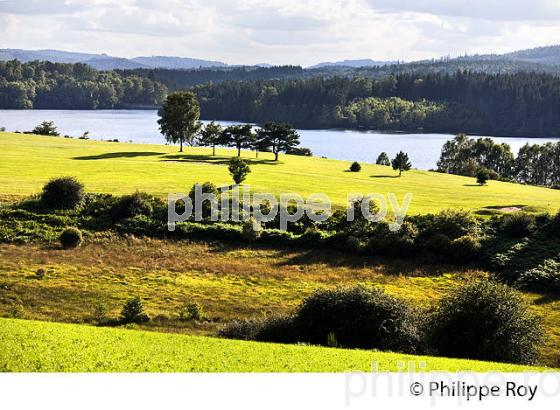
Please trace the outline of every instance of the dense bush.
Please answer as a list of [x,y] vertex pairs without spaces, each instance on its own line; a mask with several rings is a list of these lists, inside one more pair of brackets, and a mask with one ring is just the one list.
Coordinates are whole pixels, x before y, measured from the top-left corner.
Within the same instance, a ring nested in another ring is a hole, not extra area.
[[361,170],[361,165],[357,162],[353,162],[351,165],[349,170],[352,172],[360,172]]
[[70,249],[78,247],[82,243],[83,239],[81,231],[78,228],[71,227],[64,230],[61,234],[59,238],[61,244],[64,249]]
[[44,186],[41,196],[41,202],[50,209],[74,209],[80,204],[84,196],[84,186],[76,179],[72,177],[62,177],[60,178],[52,179]]
[[138,297],[134,297],[127,300],[123,306],[121,313],[121,323],[125,324],[134,323],[141,324],[149,321],[149,316],[144,312],[144,308],[142,300]]
[[427,328],[428,336],[428,344],[438,356],[465,358],[479,360],[531,364],[536,360],[542,333],[539,321],[530,314],[527,307],[517,292],[504,285],[489,281],[483,280],[468,284],[441,300],[437,309],[430,318]]
[[266,342],[287,343],[295,343],[297,340],[296,330],[293,316],[273,316],[271,317],[247,320],[240,320],[229,323],[221,329],[218,334],[223,337],[232,339],[249,340],[253,340]]
[[509,236],[517,238],[526,236],[532,233],[537,227],[536,222],[536,216],[522,212],[514,212],[503,216],[500,221],[500,229]]
[[206,316],[204,309],[199,303],[193,302],[195,303],[188,303],[184,305],[180,308],[179,316],[182,321],[189,321],[193,320],[198,321],[205,320]]
[[524,289],[537,290],[547,292],[560,292],[560,262],[553,259],[545,259],[542,263],[535,267],[522,272],[516,280],[514,284]]
[[[191,199],[193,206],[193,215],[197,216],[197,211],[196,207],[197,199],[197,195],[212,194],[216,199],[216,203],[219,199],[220,193],[216,185],[210,182],[206,182],[202,184],[197,183],[192,186],[189,192],[189,198]],[[209,200],[204,200],[201,204],[201,208],[199,211],[199,218],[206,219],[210,218],[212,215],[212,202]],[[219,202],[214,204],[217,211],[218,210]],[[204,197],[202,195],[200,199],[201,201]]]
[[57,128],[54,123],[53,121],[43,121],[43,122],[35,127],[31,132],[31,133],[39,135],[50,136],[58,136],[60,135],[57,130]]
[[466,235],[472,235],[476,236],[478,234],[479,222],[470,212],[459,210],[449,209],[436,214],[423,215],[415,218],[414,221],[417,225],[421,236],[425,238],[437,234],[441,234],[446,236],[451,240],[459,238]]
[[153,207],[152,203],[153,199],[149,194],[142,192],[135,192],[134,194],[122,196],[114,205],[111,211],[112,218],[115,220],[131,218],[142,215],[148,217],[152,215],[153,211]]
[[255,240],[259,238],[262,232],[262,228],[260,223],[252,217],[243,223],[242,228],[242,233],[243,239],[250,242]]
[[339,346],[350,348],[377,349],[405,352],[416,352],[420,342],[420,335],[418,329],[418,318],[415,313],[405,302],[388,295],[378,289],[369,289],[360,286],[352,288],[320,290],[305,299],[297,310],[294,318],[297,331],[298,341],[327,346],[329,334],[334,333]]
[[476,261],[481,251],[481,245],[478,239],[470,235],[465,235],[450,242],[449,246],[446,250],[452,262],[463,263],[472,263]]

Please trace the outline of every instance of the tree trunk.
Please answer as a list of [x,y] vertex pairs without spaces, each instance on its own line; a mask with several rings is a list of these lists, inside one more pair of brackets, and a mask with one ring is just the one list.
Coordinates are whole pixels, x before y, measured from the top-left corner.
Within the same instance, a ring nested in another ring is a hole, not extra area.
[[401,177],[402,173],[402,169],[399,169],[399,177]]
[[180,152],[183,152],[183,141],[184,140],[180,139]]
[[216,154],[216,147],[217,146],[213,145],[213,151],[212,156],[215,156]]
[[238,147],[238,155],[236,156],[240,157],[241,149],[241,147]]
[[278,157],[279,153],[278,152],[274,152],[275,156],[275,161],[278,161]]
[[257,150],[255,151],[256,155],[257,160],[258,158],[259,151]]

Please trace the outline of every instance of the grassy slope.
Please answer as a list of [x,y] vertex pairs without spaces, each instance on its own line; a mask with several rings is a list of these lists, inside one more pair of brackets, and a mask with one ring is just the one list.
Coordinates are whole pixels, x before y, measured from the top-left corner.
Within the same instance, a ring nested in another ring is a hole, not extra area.
[[[226,163],[233,151],[220,149],[217,157],[208,156],[210,148],[187,148],[185,155],[180,155],[174,146],[115,143],[5,133],[0,133],[0,196],[36,194],[48,179],[55,176],[72,175],[83,181],[88,191],[121,194],[141,190],[163,196],[170,192],[187,192],[194,182],[211,181],[219,185],[230,184]],[[395,178],[396,173],[388,167],[364,164],[360,173],[346,172],[351,162],[282,155],[280,163],[273,163],[271,154],[262,153],[246,182],[256,192],[296,192],[306,196],[312,193],[327,193],[335,205],[345,205],[348,193],[395,193],[400,202],[407,191],[415,194],[410,209],[412,213],[431,212],[448,208],[478,209],[489,206],[527,205],[556,210],[560,208],[560,192],[554,190],[492,181],[483,188],[474,184],[475,179],[423,171],[409,171],[401,178]],[[253,158],[255,153],[245,152],[246,158]]]
[[379,371],[397,371],[410,361],[423,371],[524,371],[540,369],[504,364],[353,350],[333,349],[310,346],[297,346],[236,341],[212,338],[127,330],[9,319],[0,319],[0,371],[25,372],[33,371],[46,372],[143,372],[147,371],[156,372],[339,372],[353,370],[371,371],[372,363],[377,362]]
[[[154,320],[142,328],[205,335],[214,333],[221,324],[230,319],[291,312],[307,294],[318,288],[359,283],[380,286],[389,293],[424,307],[432,306],[443,295],[470,278],[485,274],[455,267],[420,265],[414,260],[402,261],[346,255],[342,253],[264,248],[230,244],[213,244],[146,240],[114,240],[88,244],[70,252],[46,246],[28,245],[0,245],[0,316],[8,316],[15,305],[23,305],[28,319],[71,322],[91,321],[94,305],[102,301],[107,307],[109,317],[117,317],[125,300],[133,295],[143,298],[147,312]],[[560,299],[544,295],[524,294],[535,313],[542,318],[547,335],[540,364],[560,366]],[[180,305],[193,301],[202,304],[212,320],[198,324],[177,321]],[[43,279],[35,279],[35,273],[41,267],[47,272]]]

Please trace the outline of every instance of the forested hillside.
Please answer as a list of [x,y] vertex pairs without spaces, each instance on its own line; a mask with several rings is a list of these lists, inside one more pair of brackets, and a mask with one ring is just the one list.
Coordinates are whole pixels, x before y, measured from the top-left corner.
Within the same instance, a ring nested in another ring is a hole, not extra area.
[[560,136],[560,79],[550,74],[524,73],[495,75],[470,72],[458,72],[454,74],[409,74],[393,75],[377,80],[359,77],[355,78],[342,77],[260,81],[211,83],[194,87],[200,103],[203,117],[207,119],[239,120],[256,122],[271,121],[285,121],[301,128],[343,127],[385,129],[422,129],[432,131],[484,133],[499,135]]
[[148,78],[135,76],[125,76],[113,71],[103,72],[97,71],[85,64],[70,64],[43,62],[36,61],[27,63],[22,63],[16,60],[6,62],[0,61],[0,108],[18,109],[23,108],[78,109],[107,109],[121,107],[156,106],[160,105],[167,93],[167,87]]

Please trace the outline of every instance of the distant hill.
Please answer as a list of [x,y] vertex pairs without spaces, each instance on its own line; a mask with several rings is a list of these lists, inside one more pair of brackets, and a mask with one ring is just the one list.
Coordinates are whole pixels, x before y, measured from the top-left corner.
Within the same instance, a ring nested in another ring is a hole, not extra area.
[[131,59],[131,61],[138,63],[146,67],[173,69],[190,69],[214,67],[225,67],[228,65],[222,62],[180,57],[154,56],[148,57],[136,57]]
[[358,59],[354,60],[346,60],[335,62],[322,62],[312,66],[307,67],[311,69],[330,67],[351,67],[356,68],[361,67],[365,67],[382,66],[392,64],[396,64],[396,61],[376,61],[369,59]]
[[11,49],[0,49],[0,60],[11,60],[16,59],[22,62],[27,62],[36,60],[63,63],[85,63],[99,70],[126,69],[149,68],[188,69],[215,67],[225,67],[228,65],[222,62],[188,58],[178,57],[155,56],[147,57],[138,57],[130,59],[119,57],[108,56],[107,54],[94,54],[53,50],[33,50]]
[[553,46],[541,47],[525,50],[518,51],[502,55],[502,57],[516,60],[521,61],[533,62],[537,63],[546,64],[554,64],[552,65],[560,64],[560,45]]

